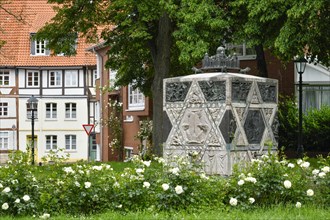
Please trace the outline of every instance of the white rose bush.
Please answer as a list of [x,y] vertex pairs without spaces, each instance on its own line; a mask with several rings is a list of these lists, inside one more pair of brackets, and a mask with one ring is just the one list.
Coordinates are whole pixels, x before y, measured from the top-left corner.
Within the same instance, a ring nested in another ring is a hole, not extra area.
[[20,152],[15,152],[11,157],[11,163],[0,167],[0,216],[37,216],[43,220],[62,213],[73,215],[87,215],[112,210],[121,213],[146,210],[154,212],[164,212],[175,213],[181,210],[189,212],[205,209],[209,210],[213,207],[226,209],[251,209],[279,204],[284,204],[296,208],[302,208],[309,204],[324,206],[330,203],[330,157],[318,159],[317,166],[304,158],[297,160],[287,160],[274,154],[266,155],[248,162],[236,165],[231,176],[227,177],[206,174],[203,169],[203,165],[198,152],[194,152],[186,157],[175,156],[167,159],[157,157],[144,161],[138,156],[134,156],[121,170],[114,170],[111,165],[104,163],[96,163],[79,162],[71,164],[57,163],[52,165],[32,166],[27,161],[28,156]]

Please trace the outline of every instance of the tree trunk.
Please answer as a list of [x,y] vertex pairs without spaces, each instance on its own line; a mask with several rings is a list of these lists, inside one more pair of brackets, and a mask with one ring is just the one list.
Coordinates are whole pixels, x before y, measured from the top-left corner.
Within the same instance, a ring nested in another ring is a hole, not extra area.
[[160,17],[158,30],[159,30],[156,40],[156,45],[154,56],[153,58],[154,62],[155,73],[153,81],[152,89],[153,99],[153,152],[155,155],[162,156],[163,132],[163,79],[168,75],[170,68],[170,59],[171,37],[171,22],[169,17],[167,13],[165,13]]
[[262,77],[266,77],[267,79],[268,75],[267,66],[264,53],[263,46],[262,44],[258,44],[260,45],[256,45],[255,47],[257,58],[256,56],[257,61],[258,75]]

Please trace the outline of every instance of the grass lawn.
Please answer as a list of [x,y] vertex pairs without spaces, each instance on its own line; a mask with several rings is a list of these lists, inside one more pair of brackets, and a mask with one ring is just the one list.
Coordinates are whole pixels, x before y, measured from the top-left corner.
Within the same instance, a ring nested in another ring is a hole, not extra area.
[[[297,220],[323,220],[330,219],[330,209],[322,208],[311,206],[303,207],[299,209],[292,206],[288,207],[282,206],[278,206],[270,208],[260,208],[253,210],[245,211],[239,210],[234,208],[227,211],[221,210],[215,210],[203,211],[191,214],[182,212],[169,214],[165,213],[138,212],[132,213],[108,212],[100,214],[89,216],[68,216],[64,215],[53,217],[50,219],[59,220],[81,219],[96,220],[103,220],[107,219],[122,220],[131,220],[129,219],[138,220],[150,219],[155,220],[163,220],[167,219],[180,220],[218,219],[225,220],[241,219],[262,220],[288,220],[292,219]],[[37,218],[29,217],[24,217],[20,218],[16,217],[3,217],[2,215],[1,220],[11,220],[15,219],[22,220],[31,220]]]

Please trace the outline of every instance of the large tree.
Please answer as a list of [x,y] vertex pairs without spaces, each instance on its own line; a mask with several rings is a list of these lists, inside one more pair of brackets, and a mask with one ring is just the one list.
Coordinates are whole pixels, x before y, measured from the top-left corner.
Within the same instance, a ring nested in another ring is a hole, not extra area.
[[153,0],[142,0],[138,1],[132,0],[51,0],[47,2],[60,4],[56,7],[57,13],[53,20],[38,32],[37,38],[48,39],[50,48],[56,53],[61,52],[71,55],[75,53],[72,46],[75,42],[75,34],[78,33],[82,36],[86,37],[88,41],[95,42],[99,33],[102,39],[110,46],[108,67],[118,70],[118,83],[123,86],[132,83],[153,98],[153,135],[154,153],[161,156],[163,137],[162,133],[163,117],[163,78],[171,76],[192,73],[190,69],[196,62],[200,61],[204,54],[211,48],[215,50],[221,43],[228,27],[225,18],[226,14],[225,7],[211,0],[183,0],[179,1]]
[[165,77],[190,73],[190,68],[203,58],[204,53],[219,46],[223,40],[240,42],[244,40],[251,46],[256,48],[260,76],[267,76],[267,70],[263,53],[264,48],[268,49],[284,60],[291,60],[293,56],[305,53],[319,56],[319,60],[326,64],[330,64],[330,40],[329,27],[330,21],[329,0],[213,0],[113,0],[49,0],[49,3],[58,3],[57,16],[37,34],[38,38],[48,39],[50,48],[56,53],[61,52],[71,55],[75,53],[73,46],[77,33],[87,38],[88,41],[94,42],[98,41],[98,34],[110,46],[108,67],[118,70],[118,84],[125,85],[132,83],[153,98],[153,131],[154,153],[161,154],[162,133],[163,81]]
[[[241,40],[246,40],[249,45],[255,47],[257,52],[261,53],[263,48],[269,49],[283,61],[291,61],[296,54],[300,56],[304,55],[318,56],[319,61],[326,65],[330,64],[330,0],[238,0],[231,1],[232,13],[232,19],[236,22],[234,27],[236,32],[233,34]],[[259,69],[260,75],[264,74],[262,65]],[[258,62],[262,57],[262,52],[258,57]]]

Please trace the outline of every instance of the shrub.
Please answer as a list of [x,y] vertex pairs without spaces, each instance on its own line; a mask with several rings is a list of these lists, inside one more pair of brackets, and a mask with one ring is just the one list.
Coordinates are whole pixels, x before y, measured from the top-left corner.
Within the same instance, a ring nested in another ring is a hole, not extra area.
[[306,150],[313,151],[325,151],[329,152],[330,146],[330,106],[321,106],[323,107],[319,110],[315,109],[310,109],[304,117],[304,143]]

